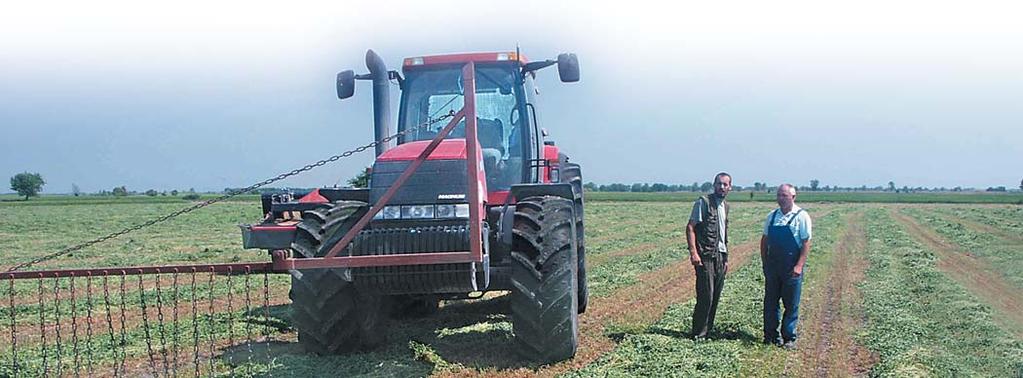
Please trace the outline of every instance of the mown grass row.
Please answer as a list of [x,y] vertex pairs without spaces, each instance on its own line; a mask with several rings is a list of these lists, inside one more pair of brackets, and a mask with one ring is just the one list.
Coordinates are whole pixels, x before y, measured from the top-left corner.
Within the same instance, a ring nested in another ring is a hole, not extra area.
[[956,216],[941,216],[948,210],[937,210],[914,208],[905,208],[902,212],[916,219],[922,224],[932,228],[945,238],[959,246],[963,250],[988,261],[993,268],[1001,273],[1011,282],[1023,291],[1023,261],[1020,254],[1020,245],[971,228],[955,220]]
[[895,376],[1017,376],[1023,373],[1023,343],[1013,341],[1009,335],[992,324],[990,309],[981,304],[962,287],[940,272],[935,266],[936,258],[935,254],[916,242],[882,209],[870,209],[866,217],[868,241],[867,257],[870,263],[865,282],[860,287],[863,294],[867,326],[859,338],[860,342],[881,357],[872,371],[872,375]]
[[[729,273],[715,321],[715,329],[709,341],[695,342],[689,336],[695,299],[669,307],[661,319],[652,325],[638,324],[612,324],[607,327],[608,336],[619,341],[616,349],[589,366],[565,375],[573,377],[603,376],[608,377],[657,376],[687,377],[696,376],[780,376],[784,370],[786,352],[776,347],[762,345],[763,272],[759,255],[751,257],[746,265]],[[806,267],[804,293],[827,280],[816,267],[826,265],[830,258],[830,252],[841,231],[841,221],[844,211],[831,211],[826,217],[815,219],[814,246]],[[758,238],[762,230],[757,228],[756,233],[745,238]],[[763,220],[758,215],[753,221],[759,225]]]
[[935,212],[956,219],[962,219],[988,226],[995,230],[1004,231],[1005,234],[1014,236],[1016,239],[1023,238],[1023,207],[1018,206],[978,207],[966,207],[962,206],[946,207],[942,207],[928,208]]

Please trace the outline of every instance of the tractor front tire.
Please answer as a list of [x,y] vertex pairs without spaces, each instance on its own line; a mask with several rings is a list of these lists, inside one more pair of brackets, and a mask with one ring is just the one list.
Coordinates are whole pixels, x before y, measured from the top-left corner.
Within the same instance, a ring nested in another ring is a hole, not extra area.
[[[380,295],[361,292],[349,281],[344,278],[350,274],[346,268],[304,270],[292,276],[292,323],[298,331],[299,344],[308,352],[323,355],[337,354],[378,347],[385,342],[381,313],[384,298]],[[291,246],[296,258],[322,257],[332,245],[328,240],[335,240],[348,231],[368,209],[366,203],[358,201],[339,201],[326,204],[303,214],[303,220],[297,226],[296,237]]]
[[553,196],[536,196],[523,199],[516,204],[513,233],[513,247],[511,253],[511,307],[514,337],[522,354],[535,361],[542,363],[552,363],[571,358],[575,355],[578,343],[577,276],[578,263],[573,241],[574,233],[573,201]]

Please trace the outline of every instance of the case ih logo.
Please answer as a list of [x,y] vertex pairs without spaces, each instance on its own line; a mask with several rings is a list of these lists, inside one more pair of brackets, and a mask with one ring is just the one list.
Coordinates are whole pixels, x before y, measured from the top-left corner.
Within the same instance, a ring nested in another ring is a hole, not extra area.
[[439,195],[438,196],[438,200],[452,200],[463,199],[467,196],[464,194],[441,194]]

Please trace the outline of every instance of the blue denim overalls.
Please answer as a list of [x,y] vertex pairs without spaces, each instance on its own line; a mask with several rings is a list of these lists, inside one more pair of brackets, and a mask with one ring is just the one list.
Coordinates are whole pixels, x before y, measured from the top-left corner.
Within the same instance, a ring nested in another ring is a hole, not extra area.
[[[791,230],[790,226],[803,210],[799,209],[785,225],[774,225],[781,210],[775,211],[768,229],[768,247],[767,256],[764,262],[765,286],[764,309],[764,333],[765,341],[777,343],[784,341],[793,341],[797,337],[795,329],[797,320],[801,289],[802,276],[792,277],[792,271],[800,255],[800,247]],[[781,332],[782,341],[778,333],[780,312],[779,299],[783,302],[785,310]]]

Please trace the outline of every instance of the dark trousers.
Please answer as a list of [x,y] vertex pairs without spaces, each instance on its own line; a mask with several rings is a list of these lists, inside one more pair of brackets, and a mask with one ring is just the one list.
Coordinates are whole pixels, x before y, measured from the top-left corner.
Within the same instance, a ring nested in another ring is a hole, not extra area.
[[692,336],[697,337],[706,337],[713,327],[715,315],[725,280],[725,264],[727,257],[719,254],[716,258],[702,258],[703,265],[694,267],[696,275],[696,304],[693,315]]
[[[784,341],[794,341],[797,337],[796,326],[798,318],[802,279],[803,275],[792,277],[791,273],[792,269],[770,268],[764,270],[765,276],[764,321],[764,336],[767,341],[778,343]],[[779,305],[779,299],[785,308],[783,317]],[[779,339],[779,325],[782,330]],[[778,323],[781,317],[781,324]]]

